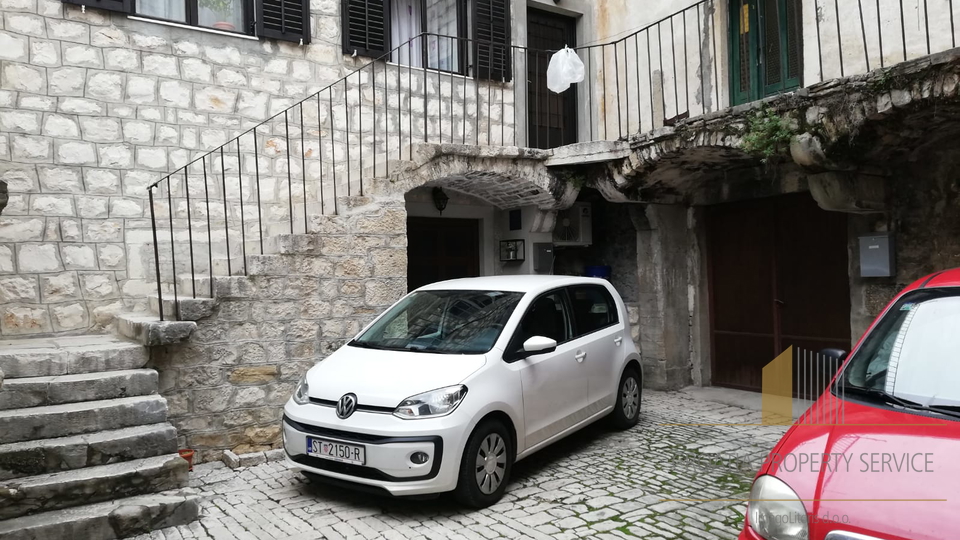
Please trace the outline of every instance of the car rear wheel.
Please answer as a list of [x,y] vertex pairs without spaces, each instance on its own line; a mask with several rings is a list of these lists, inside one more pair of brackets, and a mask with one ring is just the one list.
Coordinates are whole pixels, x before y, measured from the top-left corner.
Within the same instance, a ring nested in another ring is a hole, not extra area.
[[497,502],[505,491],[514,459],[514,450],[508,430],[500,421],[491,419],[481,422],[471,435],[464,449],[455,496],[461,504],[474,508],[484,508]]
[[638,422],[641,405],[642,388],[640,375],[636,369],[629,368],[623,373],[618,387],[616,404],[611,416],[611,422],[615,428],[623,430],[631,428]]

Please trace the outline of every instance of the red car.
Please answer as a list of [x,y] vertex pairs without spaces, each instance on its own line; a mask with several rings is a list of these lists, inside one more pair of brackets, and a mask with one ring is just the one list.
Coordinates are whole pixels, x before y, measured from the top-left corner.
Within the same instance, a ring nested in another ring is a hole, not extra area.
[[903,290],[887,307],[859,341],[828,388],[807,413],[789,429],[765,461],[755,479],[740,540],[950,540],[960,538],[960,268],[927,276]]

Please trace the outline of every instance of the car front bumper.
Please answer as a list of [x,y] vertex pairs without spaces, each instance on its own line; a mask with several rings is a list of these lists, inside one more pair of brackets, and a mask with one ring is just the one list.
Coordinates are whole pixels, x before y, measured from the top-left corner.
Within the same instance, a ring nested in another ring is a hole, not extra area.
[[[390,414],[358,411],[345,421],[337,417],[334,408],[315,404],[299,405],[289,401],[284,410],[282,425],[283,440],[287,463],[290,467],[334,480],[340,483],[346,482],[385,491],[396,496],[431,494],[452,491],[456,486],[460,460],[468,426],[457,421],[453,415],[434,419],[404,420]],[[364,446],[365,452],[365,465],[347,464],[307,455],[307,437]],[[414,464],[410,457],[416,452],[424,452],[430,457],[424,464]]]

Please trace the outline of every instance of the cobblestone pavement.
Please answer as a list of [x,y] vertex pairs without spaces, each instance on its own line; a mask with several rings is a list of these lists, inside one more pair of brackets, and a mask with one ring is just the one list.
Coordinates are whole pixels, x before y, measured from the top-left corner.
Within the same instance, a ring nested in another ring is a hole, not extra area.
[[500,504],[478,511],[461,509],[447,497],[426,501],[388,499],[312,485],[300,475],[286,469],[281,461],[233,471],[216,462],[195,467],[193,485],[204,497],[200,521],[142,536],[138,540],[207,539],[282,539],[353,538],[376,539],[596,538],[697,539],[736,538],[742,524],[744,503],[703,499],[745,499],[757,466],[787,428],[768,426],[732,426],[715,424],[760,424],[760,413],[696,398],[683,392],[665,393],[649,391],[644,392],[641,422],[629,432],[613,432],[600,425],[590,427],[516,464],[507,494]]

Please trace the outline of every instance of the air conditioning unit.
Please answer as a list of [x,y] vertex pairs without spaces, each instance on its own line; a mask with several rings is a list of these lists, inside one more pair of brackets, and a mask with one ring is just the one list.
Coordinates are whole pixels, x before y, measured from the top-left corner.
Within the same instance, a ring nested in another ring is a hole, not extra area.
[[592,244],[592,208],[590,203],[575,203],[571,208],[558,212],[556,224],[553,233],[553,241],[556,246],[588,246]]

